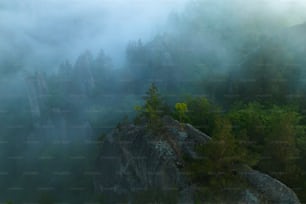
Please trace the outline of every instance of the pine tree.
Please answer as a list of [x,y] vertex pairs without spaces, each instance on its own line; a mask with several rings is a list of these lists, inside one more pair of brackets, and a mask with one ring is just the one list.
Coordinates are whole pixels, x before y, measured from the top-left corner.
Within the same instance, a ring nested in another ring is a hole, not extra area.
[[135,120],[139,121],[144,120],[147,124],[149,129],[153,131],[155,133],[161,130],[162,128],[162,123],[161,119],[164,114],[165,114],[166,106],[161,97],[157,88],[154,83],[152,83],[149,89],[144,97],[145,103],[143,106],[136,106],[136,109],[139,113]]

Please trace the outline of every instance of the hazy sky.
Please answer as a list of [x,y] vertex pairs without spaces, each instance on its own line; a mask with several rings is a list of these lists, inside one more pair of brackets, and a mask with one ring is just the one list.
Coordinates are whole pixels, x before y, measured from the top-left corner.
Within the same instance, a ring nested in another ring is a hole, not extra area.
[[126,44],[130,40],[136,40],[140,38],[146,40],[157,31],[159,26],[166,21],[168,14],[173,11],[181,11],[187,0],[86,0],[9,0],[10,1],[0,2],[0,51],[6,55],[11,55],[15,51],[19,53],[25,58],[22,64],[29,64],[35,58],[39,58],[38,66],[53,61],[57,59],[62,60],[66,57],[73,61],[77,55],[87,49],[96,52],[102,48],[116,61],[122,60]]
[[[82,52],[87,49],[96,53],[101,48],[112,57],[116,65],[120,65],[124,56],[125,46],[129,40],[136,40],[140,38],[145,41],[149,39],[157,33],[166,21],[169,13],[182,11],[187,0],[0,0],[0,50],[1,54],[0,59],[14,57],[20,59],[20,66],[38,69],[50,64],[55,66],[60,62],[67,58],[72,61]],[[266,12],[272,11],[276,14],[282,16],[286,16],[283,21],[288,21],[293,24],[302,22],[306,8],[306,0],[255,0],[249,3],[245,0],[244,5],[248,4],[252,7],[266,8]],[[225,6],[235,6],[240,0],[219,0],[218,2]],[[245,9],[237,7],[237,12],[245,11]],[[213,0],[201,0],[209,2]]]

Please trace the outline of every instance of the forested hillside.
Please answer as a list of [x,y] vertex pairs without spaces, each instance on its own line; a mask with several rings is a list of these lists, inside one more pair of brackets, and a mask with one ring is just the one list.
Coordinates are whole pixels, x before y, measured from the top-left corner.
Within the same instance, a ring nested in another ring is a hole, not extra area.
[[[65,61],[53,71],[21,69],[26,60],[17,52],[9,58],[0,60],[1,75],[0,88],[0,124],[1,129],[0,140],[0,202],[20,203],[24,201],[46,203],[68,202],[73,203],[95,202],[100,199],[95,190],[96,162],[105,134],[114,128],[133,122],[138,125],[146,117],[154,131],[159,129],[159,119],[168,114],[182,123],[189,123],[210,136],[216,142],[204,147],[198,147],[198,153],[208,156],[203,162],[191,161],[186,168],[192,173],[191,180],[200,182],[199,185],[218,189],[233,181],[228,169],[233,163],[246,164],[279,180],[290,187],[297,195],[302,202],[306,202],[306,165],[303,161],[306,157],[305,109],[306,105],[306,60],[306,25],[302,23],[293,25],[275,15],[268,15],[269,11],[261,11],[262,7],[250,6],[246,7],[244,12],[238,12],[236,7],[202,1],[191,1],[182,13],[174,13],[170,15],[166,26],[150,40],[130,39],[125,51],[125,60],[122,67],[117,67],[109,55],[102,50],[98,53],[91,53],[90,48],[75,60]],[[213,178],[206,173],[210,171],[226,172],[224,177]],[[246,4],[235,0],[237,8],[242,8]],[[210,193],[215,191],[204,191]]]

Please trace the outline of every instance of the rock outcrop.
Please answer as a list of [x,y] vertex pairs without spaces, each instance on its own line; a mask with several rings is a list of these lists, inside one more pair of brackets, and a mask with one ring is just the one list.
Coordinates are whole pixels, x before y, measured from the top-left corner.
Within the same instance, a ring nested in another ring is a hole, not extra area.
[[248,167],[245,167],[245,170],[241,170],[240,175],[247,180],[252,188],[263,197],[267,204],[268,203],[276,203],[291,204],[300,203],[299,200],[294,192],[284,184],[268,175],[252,169]]
[[[209,136],[201,132],[188,124],[183,125],[169,117],[163,117],[164,128],[163,133],[157,136],[147,131],[145,126],[135,125],[131,124],[122,126],[115,129],[105,137],[102,144],[97,162],[97,169],[99,173],[95,177],[94,181],[95,187],[95,191],[102,194],[106,203],[114,203],[118,202],[131,203],[146,203],[154,201],[154,203],[195,203],[195,192],[196,186],[189,181],[188,177],[184,171],[184,163],[183,156],[188,156],[194,158],[198,157],[194,149],[197,144],[205,143],[211,139]],[[267,175],[249,168],[245,168],[240,174],[246,180],[248,184],[245,189],[241,190],[231,201],[227,200],[223,202],[228,203],[300,203],[294,192],[279,181]]]

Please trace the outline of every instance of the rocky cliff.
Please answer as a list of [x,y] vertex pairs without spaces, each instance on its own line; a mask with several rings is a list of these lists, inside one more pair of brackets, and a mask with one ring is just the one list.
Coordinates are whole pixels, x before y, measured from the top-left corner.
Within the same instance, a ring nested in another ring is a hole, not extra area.
[[[185,166],[183,158],[185,155],[196,159],[197,155],[194,149],[197,144],[204,143],[210,140],[209,136],[201,132],[188,124],[183,125],[169,117],[163,117],[164,130],[159,136],[149,132],[145,126],[131,124],[122,126],[115,129],[104,138],[102,144],[97,162],[97,169],[99,173],[95,176],[94,183],[96,192],[101,193],[103,198],[106,203],[114,203],[118,202],[131,203],[196,203],[195,194],[197,187],[191,183],[184,169]],[[244,189],[240,189],[224,201],[224,203],[300,203],[294,192],[284,184],[266,174],[251,169],[246,167],[238,174],[245,180],[247,184]]]

